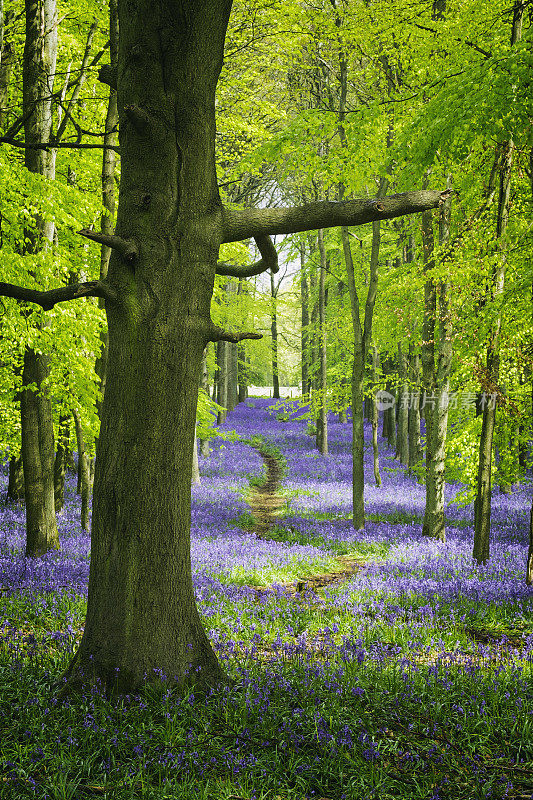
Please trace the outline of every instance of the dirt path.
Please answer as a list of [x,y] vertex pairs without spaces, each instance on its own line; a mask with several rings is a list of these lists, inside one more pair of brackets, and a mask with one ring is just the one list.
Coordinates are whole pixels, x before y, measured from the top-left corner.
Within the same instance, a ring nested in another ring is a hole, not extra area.
[[[277,521],[276,512],[286,503],[280,492],[282,470],[276,458],[256,447],[266,466],[267,473],[264,485],[254,487],[250,499],[250,508],[255,521],[254,531],[259,538],[269,539],[269,531]],[[347,579],[359,571],[366,563],[346,554],[334,559],[338,567],[332,571],[304,575],[296,581],[284,584],[280,584],[288,593],[296,596],[308,589],[315,590],[334,583],[339,583]],[[259,598],[274,591],[273,587],[253,586]]]
[[279,493],[282,471],[277,459],[259,448],[256,448],[263,459],[267,469],[266,480],[262,486],[254,486],[251,496],[250,505],[255,522],[254,532],[261,538],[269,538],[268,531],[276,521],[276,512],[284,505],[285,501]]

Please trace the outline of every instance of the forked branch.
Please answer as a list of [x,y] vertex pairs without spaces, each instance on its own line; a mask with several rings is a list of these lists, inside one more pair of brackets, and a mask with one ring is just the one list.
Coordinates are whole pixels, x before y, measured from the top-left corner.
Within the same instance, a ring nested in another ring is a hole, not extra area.
[[98,297],[110,300],[114,298],[114,294],[110,286],[104,281],[92,281],[73,284],[44,291],[32,289],[8,283],[0,283],[0,296],[13,298],[19,301],[29,302],[39,305],[45,310],[51,310],[57,303],[85,297]]
[[257,235],[255,238],[256,244],[262,257],[260,260],[251,265],[245,266],[238,266],[220,262],[217,264],[216,273],[218,275],[245,278],[260,274],[270,269],[275,275],[279,270],[278,257],[277,252],[269,235]]

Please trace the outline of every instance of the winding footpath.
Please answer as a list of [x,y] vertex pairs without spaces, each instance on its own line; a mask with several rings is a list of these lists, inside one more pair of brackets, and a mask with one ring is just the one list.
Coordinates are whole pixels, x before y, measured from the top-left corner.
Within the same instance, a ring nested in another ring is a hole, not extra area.
[[[278,460],[259,446],[254,446],[264,461],[267,471],[266,479],[262,485],[253,487],[250,499],[250,507],[255,522],[254,531],[259,538],[268,539],[270,530],[277,522],[276,513],[286,502],[280,492],[282,469]],[[337,584],[348,579],[358,572],[365,566],[365,562],[348,555],[343,555],[334,559],[338,567],[332,571],[305,575],[290,583],[280,584],[289,594],[297,595],[308,590],[313,591],[332,584]],[[274,586],[265,587],[253,586],[258,597],[274,591]]]

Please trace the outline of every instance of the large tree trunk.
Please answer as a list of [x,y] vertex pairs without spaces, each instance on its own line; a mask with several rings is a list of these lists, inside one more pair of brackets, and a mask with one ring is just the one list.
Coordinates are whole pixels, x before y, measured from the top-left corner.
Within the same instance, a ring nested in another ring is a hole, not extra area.
[[319,355],[317,389],[318,402],[317,419],[317,429],[316,440],[317,448],[322,455],[328,455],[327,395],[327,353],[325,279],[327,267],[327,262],[322,228],[318,232],[318,242],[320,257],[320,268],[318,302],[319,331],[318,336],[318,351]]
[[[24,469],[27,537],[26,554],[32,556],[43,555],[47,550],[60,547],[55,514],[54,491],[54,445],[52,407],[45,385],[49,373],[48,358],[36,349],[27,346],[24,354],[23,383],[21,402],[22,454]],[[26,143],[49,142],[52,120],[52,95],[57,49],[57,13],[55,0],[26,0],[26,33],[23,69],[23,107],[26,118],[24,127]],[[48,246],[53,241],[54,223],[37,215],[34,228],[25,231],[26,253],[35,253]],[[55,151],[27,148],[25,152],[25,164],[28,170],[50,179],[55,178]],[[37,327],[45,324],[39,321]]]
[[136,242],[135,267],[115,249],[110,259],[108,281],[120,291],[117,301],[106,303],[109,332],[108,370],[95,475],[88,606],[83,638],[68,671],[71,682],[99,676],[108,687],[126,691],[163,676],[168,682],[180,685],[190,682],[217,683],[223,676],[203,628],[194,599],[190,559],[190,492],[197,391],[203,350],[213,333],[209,310],[222,223],[214,161],[214,92],[222,61],[224,36],[231,5],[230,1],[181,5],[161,0],[156,14],[149,0],[139,0],[135,5],[119,3],[120,29],[118,97],[122,159],[121,181],[116,236]]

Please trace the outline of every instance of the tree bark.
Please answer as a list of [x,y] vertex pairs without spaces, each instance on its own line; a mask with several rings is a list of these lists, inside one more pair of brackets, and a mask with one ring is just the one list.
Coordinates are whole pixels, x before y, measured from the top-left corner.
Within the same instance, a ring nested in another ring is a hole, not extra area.
[[279,375],[278,354],[278,339],[277,316],[277,293],[273,274],[271,271],[270,276],[271,300],[271,355],[272,365],[273,387],[273,397],[279,399],[280,397]]
[[[203,351],[201,364],[200,377],[200,386],[205,392],[208,398],[209,396],[209,391],[208,368],[207,364],[208,346],[206,346]],[[209,438],[202,438],[200,441],[200,454],[204,457],[208,457],[210,453]]]
[[[446,442],[449,404],[449,380],[452,362],[451,323],[449,308],[449,283],[447,278],[440,279],[437,288],[432,275],[428,273],[425,286],[425,298],[422,355],[424,389],[427,395],[424,407],[426,423],[426,500],[422,534],[444,542],[446,538],[444,508]],[[425,218],[422,224],[424,259],[424,269],[429,273],[434,268],[433,240],[433,226],[430,218]],[[442,249],[450,240],[450,202],[441,206],[439,224],[439,242]],[[435,327],[438,300],[438,337]]]
[[11,456],[9,460],[9,474],[8,487],[5,500],[6,504],[24,500],[24,477],[22,460],[22,456],[20,454],[17,456]]
[[[59,536],[56,523],[54,493],[54,447],[52,409],[49,398],[36,393],[33,389],[23,388],[21,395],[21,411],[22,453],[25,489],[26,513],[26,556],[41,556],[49,550],[59,548]],[[27,349],[24,357],[23,386],[27,387],[31,385],[41,386],[48,374],[48,364],[43,356]]]
[[[248,374],[246,356],[246,344],[244,340],[237,344],[237,370],[238,392],[238,402],[242,403],[246,400],[248,393]],[[238,294],[248,294],[246,287],[242,280],[238,283]]]
[[89,524],[90,481],[90,470],[79,412],[74,408],[72,414],[74,419],[78,453],[78,466],[80,481],[81,507],[80,519],[82,531],[88,530]]
[[324,456],[328,456],[328,430],[327,407],[327,349],[326,316],[325,282],[327,266],[327,261],[324,243],[323,231],[321,228],[318,232],[318,244],[320,256],[320,266],[318,300],[318,321],[319,325],[318,336],[318,361],[317,394],[318,398],[316,442],[318,451]]
[[410,386],[411,402],[409,403],[408,418],[409,460],[409,465],[410,471],[413,466],[421,461],[423,453],[422,452],[420,425],[421,421],[420,414],[420,404],[419,400],[420,392],[420,360],[411,343],[409,347],[408,368],[410,376]]
[[304,402],[308,402],[311,392],[311,383],[309,375],[309,327],[310,323],[309,312],[309,290],[307,274],[307,270],[305,262],[305,247],[303,242],[300,242],[301,289],[301,368],[302,390],[302,398]]
[[9,39],[5,34],[5,29],[13,21],[13,12],[9,10],[4,10],[4,4],[2,1],[2,15],[0,53],[0,130],[6,129],[9,113],[9,90],[13,69],[16,62],[16,58],[14,50]]
[[389,446],[396,452],[397,436],[397,422],[396,418],[397,412],[397,392],[395,388],[389,385],[388,392],[394,396],[394,402],[386,412],[389,417],[387,442]]
[[530,512],[529,535],[529,544],[527,561],[526,566],[526,585],[533,585],[533,498]]
[[228,342],[228,358],[227,393],[228,391],[227,404],[228,412],[231,412],[235,407],[238,401],[238,343],[232,342]]
[[[104,210],[101,216],[100,225],[101,233],[107,236],[112,236],[114,231],[114,219],[116,207],[115,179],[116,167],[116,154],[114,149],[117,144],[118,115],[117,94],[115,87],[111,87],[108,102],[105,124],[104,146],[101,177],[102,203]],[[109,32],[110,66],[116,73],[118,62],[118,0],[109,0]],[[95,371],[100,380],[100,388],[102,399],[105,392],[108,346],[108,335],[107,326],[103,326],[100,335],[102,346],[95,365]],[[105,280],[108,270],[111,248],[106,244],[102,244],[100,262],[100,279]],[[101,298],[99,302],[100,307],[105,308],[104,302]],[[97,406],[100,417],[101,409],[101,400]]]
[[[378,427],[379,423],[379,411],[376,398],[376,390],[374,390],[372,408],[372,434],[373,456],[373,467],[375,483],[377,487],[381,487],[381,479],[379,467]],[[375,386],[378,380],[379,360],[379,355],[376,346],[372,345],[372,378]]]
[[[22,452],[25,486],[27,539],[26,544],[26,555],[38,557],[48,550],[60,547],[55,514],[54,491],[54,445],[52,407],[45,385],[49,373],[48,358],[36,349],[27,346],[24,353],[23,384],[21,399]],[[49,141],[52,121],[52,95],[57,49],[57,12],[55,0],[26,0],[26,33],[23,68],[23,110],[26,117],[24,125],[26,143]],[[35,227],[25,232],[25,252],[36,253],[53,242],[54,223],[38,215],[35,220]],[[25,165],[30,172],[37,173],[48,179],[55,178],[55,150],[25,149]],[[37,327],[45,324],[39,321]]]
[[223,410],[218,412],[217,419],[217,424],[219,425],[225,422],[227,416],[228,398],[228,355],[229,343],[225,341],[217,341],[217,365],[218,369],[217,376],[217,398],[216,402],[221,406]]
[[110,259],[108,281],[120,288],[120,301],[106,303],[109,331],[108,371],[95,475],[91,555],[87,617],[82,640],[67,674],[72,684],[98,675],[109,688],[128,691],[149,681],[164,679],[180,686],[193,682],[215,684],[224,678],[203,628],[195,605],[190,562],[190,492],[195,418],[202,353],[209,339],[217,334],[210,320],[209,309],[222,229],[222,211],[217,189],[214,158],[214,93],[222,61],[224,37],[231,4],[228,0],[183,5],[161,0],[156,14],[149,0],[140,0],[133,6],[119,3],[120,29],[118,92],[122,162],[116,234],[139,243],[134,268],[114,249]]
[[[484,406],[479,451],[477,482],[477,491],[474,506],[474,537],[473,558],[480,564],[488,562],[490,547],[491,490],[492,447],[496,418],[496,403],[487,402]],[[509,139],[500,146],[499,187],[496,238],[500,256],[492,276],[491,299],[497,302],[504,293],[506,253],[504,240],[509,218],[509,206],[513,157],[515,148],[513,140]],[[502,311],[500,303],[490,329],[485,368],[486,388],[492,390],[498,384],[500,360],[499,352],[502,321]],[[518,0],[514,3],[511,36],[511,47],[521,40],[523,16],[526,4]]]
[[410,399],[409,385],[407,379],[407,367],[406,358],[402,350],[401,343],[398,343],[398,369],[400,378],[399,401],[399,406],[397,414],[397,438],[396,453],[401,463],[409,467],[409,448],[408,419]]
[[[484,402],[479,449],[476,498],[474,504],[474,535],[473,558],[481,564],[488,562],[490,552],[491,489],[492,475],[492,448],[496,419],[496,402]],[[500,186],[498,206],[496,239],[500,247],[499,259],[493,273],[491,290],[492,300],[496,301],[503,294],[505,278],[505,256],[504,245],[499,241],[505,235],[508,219],[511,176],[514,146],[511,140],[501,146],[500,175]],[[499,351],[502,320],[501,305],[495,315],[490,331],[486,354],[485,377],[485,394],[490,395],[499,380],[499,370],[500,360]]]
[[54,464],[54,494],[55,510],[57,514],[64,508],[64,494],[65,476],[67,464],[67,455],[70,439],[70,418],[67,416],[60,416],[59,423],[59,427]]

